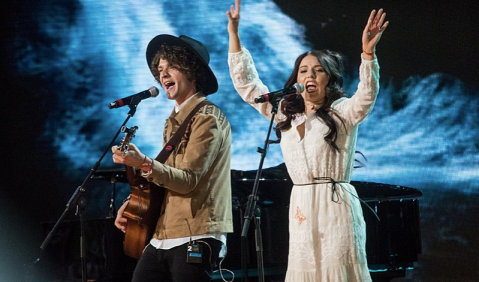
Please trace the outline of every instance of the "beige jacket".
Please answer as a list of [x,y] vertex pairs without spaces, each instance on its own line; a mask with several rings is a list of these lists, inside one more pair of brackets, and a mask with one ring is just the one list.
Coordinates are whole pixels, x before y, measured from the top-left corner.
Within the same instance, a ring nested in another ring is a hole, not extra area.
[[[233,232],[232,213],[231,180],[230,162],[231,158],[231,130],[229,122],[219,108],[213,105],[206,105],[192,118],[181,141],[164,164],[154,161],[152,174],[148,175],[147,180],[166,188],[165,200],[162,207],[162,212],[157,224],[154,237],[158,239],[167,239],[185,237],[192,235]],[[169,139],[196,105],[206,99],[205,95],[199,91],[181,110],[177,115],[174,110],[166,121],[163,145]]]

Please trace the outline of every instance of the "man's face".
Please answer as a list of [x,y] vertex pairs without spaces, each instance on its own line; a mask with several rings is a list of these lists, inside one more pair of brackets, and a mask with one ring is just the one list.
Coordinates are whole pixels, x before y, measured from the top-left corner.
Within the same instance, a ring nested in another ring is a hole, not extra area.
[[166,93],[168,99],[175,100],[178,105],[182,103],[187,99],[196,93],[196,82],[188,80],[187,76],[178,70],[175,66],[170,64],[167,60],[160,59],[158,69],[161,84]]

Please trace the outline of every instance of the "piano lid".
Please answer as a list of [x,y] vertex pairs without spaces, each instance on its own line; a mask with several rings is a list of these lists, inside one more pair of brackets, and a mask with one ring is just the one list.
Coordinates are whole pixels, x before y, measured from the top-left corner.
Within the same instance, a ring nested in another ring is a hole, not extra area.
[[356,189],[359,197],[364,201],[378,201],[395,200],[412,199],[417,198],[422,196],[422,192],[417,189],[398,185],[384,184],[371,182],[351,181],[351,183]]
[[[287,172],[285,164],[283,163],[277,166],[268,168],[262,170],[258,191],[258,195],[264,200],[271,201],[277,201],[287,203],[289,202],[289,197],[293,184]],[[357,181],[351,181],[351,183],[356,189],[359,197],[364,201],[381,201],[390,200],[413,199],[422,196],[422,192],[414,188],[396,185]],[[240,197],[247,196],[251,193],[256,176],[257,170],[250,170],[246,171],[236,170],[231,171],[233,195]]]
[[128,183],[128,180],[126,174],[126,170],[123,166],[122,168],[114,168],[98,169],[91,177],[91,179],[96,179],[110,181],[110,182],[114,180],[115,182]]
[[[258,191],[258,195],[260,202],[269,203],[278,203],[288,205],[290,194],[293,184],[287,172],[285,164],[283,163],[277,166],[268,168],[262,170]],[[420,190],[413,188],[396,185],[357,181],[351,181],[351,183],[356,189],[359,197],[364,201],[380,201],[391,200],[412,199],[423,196]],[[250,195],[256,178],[257,170],[249,170],[245,171],[239,170],[231,170],[232,190],[233,196],[237,197],[241,199],[246,198]],[[97,179],[110,181],[114,180],[117,182],[128,183],[125,167],[117,168],[99,169],[93,174],[92,179]]]

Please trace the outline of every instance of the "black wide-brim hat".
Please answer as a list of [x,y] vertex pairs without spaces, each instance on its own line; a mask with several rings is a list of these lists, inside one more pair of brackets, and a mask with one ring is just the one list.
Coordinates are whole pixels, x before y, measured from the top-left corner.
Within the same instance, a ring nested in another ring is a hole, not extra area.
[[165,34],[161,34],[153,38],[149,43],[147,47],[146,54],[146,58],[148,66],[151,72],[151,63],[157,52],[163,44],[174,46],[184,46],[194,54],[203,65],[206,71],[205,77],[200,77],[196,79],[201,80],[203,88],[202,90],[206,95],[211,94],[217,92],[218,88],[218,83],[216,77],[213,72],[209,66],[209,62],[210,58],[209,54],[205,46],[200,42],[194,39],[184,35],[180,35],[179,37],[174,36]]

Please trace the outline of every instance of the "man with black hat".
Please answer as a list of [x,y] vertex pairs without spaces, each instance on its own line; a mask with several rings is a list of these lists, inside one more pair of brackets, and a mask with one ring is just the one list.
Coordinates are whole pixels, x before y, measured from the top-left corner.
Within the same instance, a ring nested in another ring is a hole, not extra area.
[[[178,145],[174,147],[172,153],[163,164],[143,154],[133,143],[125,154],[116,147],[112,148],[114,162],[141,169],[141,175],[154,184],[165,188],[165,196],[153,238],[144,250],[133,274],[133,282],[156,281],[210,281],[209,275],[222,248],[226,247],[226,233],[233,232],[231,198],[230,160],[231,146],[231,130],[229,122],[219,108],[209,102],[199,109],[190,121]],[[153,75],[165,91],[168,99],[175,100],[175,107],[165,124],[163,144],[166,144],[194,108],[218,89],[217,79],[208,65],[209,61],[209,52],[200,42],[186,36],[158,35],[150,41],[146,51],[147,63]],[[120,229],[125,232],[128,220],[122,215],[128,201],[119,209],[115,224]],[[193,251],[198,259],[187,259],[187,253]]]

